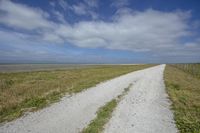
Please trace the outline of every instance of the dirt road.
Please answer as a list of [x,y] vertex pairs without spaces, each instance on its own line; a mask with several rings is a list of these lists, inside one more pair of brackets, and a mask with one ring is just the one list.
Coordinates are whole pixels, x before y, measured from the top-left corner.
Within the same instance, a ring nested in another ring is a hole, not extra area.
[[102,106],[123,92],[124,88],[128,87],[132,82],[133,86],[130,91],[119,104],[113,115],[113,116],[107,125],[105,131],[110,133],[115,132],[139,132],[143,133],[156,132],[167,132],[171,133],[176,132],[175,123],[174,125],[173,116],[169,108],[169,103],[166,97],[163,81],[163,75],[164,65],[158,66],[130,73],[108,81],[103,83],[99,84],[95,87],[90,88],[80,93],[74,95],[70,97],[68,96],[64,97],[61,101],[50,106],[42,110],[29,114],[14,121],[4,124],[0,126],[0,133],[57,133],[55,132],[64,133],[76,133],[80,132],[83,128],[87,126],[91,120],[95,118],[97,109]]

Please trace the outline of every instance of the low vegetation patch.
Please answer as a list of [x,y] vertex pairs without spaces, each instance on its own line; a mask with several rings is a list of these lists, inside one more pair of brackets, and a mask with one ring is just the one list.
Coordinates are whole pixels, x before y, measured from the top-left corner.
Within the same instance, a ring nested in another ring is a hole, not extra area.
[[91,123],[84,129],[83,129],[82,133],[98,133],[102,132],[106,123],[107,123],[111,116],[114,109],[116,108],[117,104],[121,99],[129,90],[132,85],[131,83],[127,88],[124,89],[123,93],[116,98],[112,100],[102,107],[101,107],[97,113],[97,115],[95,119],[91,121]]
[[107,103],[106,105],[99,109],[98,113],[97,111],[97,116],[89,125],[86,129],[84,129],[82,133],[98,133],[102,131],[104,126],[107,122],[111,116],[112,113],[114,109],[117,105],[117,101],[118,100],[114,99],[113,100]]
[[109,79],[134,71],[146,68],[153,65],[103,65],[101,66],[97,66],[93,67],[64,70],[41,71],[35,72],[26,72],[4,73],[0,73],[0,122],[12,120],[22,115],[24,112],[29,111],[38,110],[36,109],[42,108],[53,102],[58,101],[62,96],[66,94],[76,93],[93,86],[99,83]]
[[167,65],[165,71],[165,76],[164,74],[165,79],[165,83],[166,85],[167,91],[173,103],[172,106],[173,111],[174,109],[175,119],[176,123],[180,133],[200,133],[200,78],[199,78],[194,75],[193,74],[181,69],[179,66],[179,68],[172,66]]

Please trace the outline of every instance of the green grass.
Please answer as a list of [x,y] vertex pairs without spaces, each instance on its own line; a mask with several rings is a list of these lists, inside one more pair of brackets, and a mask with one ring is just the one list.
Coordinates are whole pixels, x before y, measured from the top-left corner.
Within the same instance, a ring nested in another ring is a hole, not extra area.
[[174,111],[175,118],[176,124],[180,132],[181,133],[200,133],[200,78],[197,77],[190,73],[186,72],[186,71],[179,68],[173,66],[167,65],[165,71],[165,76],[164,74],[166,87],[170,98],[173,104],[172,103],[172,108]]
[[42,108],[48,105],[53,102],[58,101],[62,96],[66,94],[76,93],[88,88],[94,86],[99,83],[130,72],[146,68],[153,65],[103,65],[101,66],[96,66],[94,67],[64,70],[40,71],[36,72],[27,72],[5,73],[0,73],[0,122],[9,121],[21,116],[24,112],[29,111],[34,111],[38,109]]
[[86,129],[84,129],[82,133],[98,133],[102,131],[103,129],[103,127],[107,121],[108,121],[111,116],[112,113],[114,109],[117,105],[117,101],[118,100],[114,99],[113,100],[109,102],[104,106],[101,108],[100,109],[97,113],[97,115],[96,119],[93,120]]
[[129,90],[132,85],[131,83],[127,88],[124,89],[123,93],[116,98],[112,100],[98,110],[96,118],[93,120],[91,122],[85,129],[83,129],[82,133],[98,133],[102,132],[106,123],[107,123],[111,116],[114,109],[116,108],[117,104],[121,99]]

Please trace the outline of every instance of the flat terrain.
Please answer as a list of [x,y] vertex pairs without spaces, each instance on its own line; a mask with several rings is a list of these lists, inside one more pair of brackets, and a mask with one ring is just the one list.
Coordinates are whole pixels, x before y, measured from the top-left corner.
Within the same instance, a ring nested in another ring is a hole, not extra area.
[[105,82],[81,92],[73,95],[69,97],[68,96],[64,97],[61,101],[39,111],[29,114],[14,121],[3,124],[0,128],[0,133],[25,133],[29,132],[38,133],[40,132],[45,133],[53,133],[57,132],[62,133],[63,132],[75,133],[80,132],[84,128],[96,117],[96,113],[99,108],[103,106],[114,98],[123,93],[124,89],[128,87],[131,83],[132,85],[130,91],[124,98],[117,107],[115,112],[109,123],[106,127],[105,132],[111,131],[118,132],[132,132],[137,131],[146,133],[150,131],[155,132],[167,132],[174,133],[177,131],[174,124],[172,112],[169,109],[169,102],[168,102],[164,87],[163,78],[164,65],[160,65],[155,67],[149,68],[124,75]]
[[59,69],[57,70],[73,69],[75,68],[76,69],[80,68],[97,67],[101,65],[94,65],[90,64],[92,65],[84,64],[0,64],[0,72],[19,72],[36,71],[42,71],[46,70],[45,71],[55,70]]
[[94,86],[99,83],[121,75],[134,71],[146,68],[153,65],[101,65],[97,66],[84,67],[62,70],[58,70],[30,72],[24,72],[4,73],[0,73],[0,121],[1,122],[8,120],[8,121],[21,116],[24,112],[29,111],[33,111],[46,106],[53,102],[57,101],[66,94],[71,94],[79,92],[88,88]]

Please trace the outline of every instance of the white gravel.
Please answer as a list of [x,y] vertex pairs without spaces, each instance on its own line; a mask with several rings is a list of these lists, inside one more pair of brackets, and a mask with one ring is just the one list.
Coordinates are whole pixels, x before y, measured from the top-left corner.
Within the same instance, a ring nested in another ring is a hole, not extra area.
[[173,115],[169,108],[170,108],[170,103],[167,97],[163,80],[163,73],[165,66],[166,65],[161,65],[148,69],[148,71],[143,71],[143,77],[134,85],[130,89],[130,91],[118,105],[116,109],[113,113],[113,116],[105,127],[105,133],[174,133],[178,132],[173,119]]
[[131,90],[119,104],[119,105],[114,113],[113,117],[106,127],[105,132],[114,133],[122,133],[126,132],[133,133],[145,133],[149,132],[156,133],[166,132],[171,133],[176,132],[175,123],[174,125],[173,116],[169,109],[169,103],[166,97],[166,94],[164,90],[163,77],[163,73],[164,65],[158,66],[130,73],[108,81],[103,83],[99,84],[95,87],[90,88],[80,93],[74,95],[70,97],[65,97],[59,102],[51,105],[51,106],[36,112],[27,115],[11,122],[4,124],[0,126],[0,133],[77,133],[79,132],[90,123],[91,120],[95,118],[96,112],[99,108],[123,92],[124,88],[128,87],[133,82],[133,88]]

